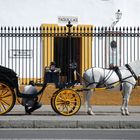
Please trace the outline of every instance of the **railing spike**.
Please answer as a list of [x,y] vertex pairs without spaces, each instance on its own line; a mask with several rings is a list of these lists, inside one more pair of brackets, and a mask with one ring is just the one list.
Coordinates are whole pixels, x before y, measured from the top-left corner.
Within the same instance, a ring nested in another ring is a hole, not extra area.
[[126,30],[128,31],[129,29],[127,26]]
[[10,31],[10,27],[8,25],[8,31]]
[[73,30],[75,31],[75,26],[73,26]]
[[136,27],[134,27],[134,32],[136,29]]
[[66,31],[66,26],[64,26],[64,31]]
[[103,33],[103,29],[104,29],[102,25],[101,30]]
[[56,27],[54,25],[54,33],[56,31]]
[[84,33],[86,29],[84,25],[84,27],[83,31],[84,29]]
[[45,31],[45,27],[43,27],[43,31]]
[[25,28],[26,32],[28,29],[26,26]]
[[114,27],[112,27],[112,31],[114,31]]
[[119,27],[119,31],[121,31],[121,27]]

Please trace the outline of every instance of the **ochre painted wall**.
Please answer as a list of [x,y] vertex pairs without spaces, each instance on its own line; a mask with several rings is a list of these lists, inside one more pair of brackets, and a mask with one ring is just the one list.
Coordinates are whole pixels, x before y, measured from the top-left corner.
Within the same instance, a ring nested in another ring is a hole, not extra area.
[[[80,74],[82,75],[85,69],[87,69],[91,67],[92,65],[92,38],[91,36],[87,36],[83,35],[82,36],[79,34],[79,35],[81,38],[81,58],[80,63],[81,61],[80,68]],[[43,68],[50,65],[50,62],[54,60],[54,37],[51,37],[47,36],[42,38],[43,42]],[[42,24],[41,27],[44,28],[43,33],[60,33],[64,33],[68,32],[68,28],[65,26],[59,26],[56,24]],[[71,33],[79,33],[84,34],[88,33],[92,33],[92,30],[88,30],[94,27],[91,25],[79,25],[77,26],[72,26],[71,31]]]

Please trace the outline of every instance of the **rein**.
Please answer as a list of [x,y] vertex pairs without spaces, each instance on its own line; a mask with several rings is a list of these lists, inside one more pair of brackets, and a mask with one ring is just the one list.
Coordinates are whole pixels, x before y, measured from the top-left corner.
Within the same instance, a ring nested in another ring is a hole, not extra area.
[[[137,82],[138,79],[136,75],[129,64],[127,64],[125,65],[128,70],[129,70],[132,75],[129,76],[122,79],[120,80],[122,81],[117,81],[108,85],[105,85],[105,87],[99,88],[98,86],[106,84],[105,83],[111,76],[114,71],[112,70],[110,70],[101,82],[95,82],[94,76],[93,73],[93,69],[92,72],[92,77],[93,81],[94,82],[90,83],[76,71],[76,73],[82,80],[83,81],[87,83],[88,83],[85,88],[81,89],[84,90],[91,90],[92,89],[97,90],[101,90],[99,89],[103,90],[112,88],[116,86],[120,83],[127,82],[133,85],[134,87],[135,85],[134,86],[131,82],[127,81],[124,81],[129,78],[134,77]],[[96,88],[87,88],[91,85],[93,84],[97,84]]]

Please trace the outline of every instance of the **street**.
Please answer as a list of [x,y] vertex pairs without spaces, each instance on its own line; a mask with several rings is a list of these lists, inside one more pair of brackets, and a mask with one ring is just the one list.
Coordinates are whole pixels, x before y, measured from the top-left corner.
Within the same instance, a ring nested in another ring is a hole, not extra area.
[[0,139],[21,139],[58,139],[95,139],[109,140],[113,139],[117,140],[120,139],[124,139],[130,140],[128,139],[135,140],[139,140],[140,138],[140,129],[81,129],[83,128],[75,129],[38,129],[2,129],[1,127],[0,132]]

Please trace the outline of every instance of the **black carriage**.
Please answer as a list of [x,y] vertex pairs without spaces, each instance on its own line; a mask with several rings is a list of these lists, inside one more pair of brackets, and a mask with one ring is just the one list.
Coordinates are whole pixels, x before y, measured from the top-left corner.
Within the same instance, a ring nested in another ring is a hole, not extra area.
[[[14,106],[16,102],[16,99],[19,98],[23,99],[24,98],[31,99],[38,97],[41,93],[42,95],[45,88],[46,88],[47,84],[48,81],[45,79],[43,84],[41,90],[40,90],[33,94],[25,94],[20,92],[19,87],[18,77],[16,73],[12,70],[8,68],[1,66],[0,67],[0,115],[2,115],[8,113]],[[72,84],[66,84],[57,88],[59,89],[54,93],[53,94],[51,100],[51,105],[54,111],[59,114],[63,115],[68,116],[75,114],[80,108],[81,104],[81,100],[79,95],[74,89],[70,88]]]

